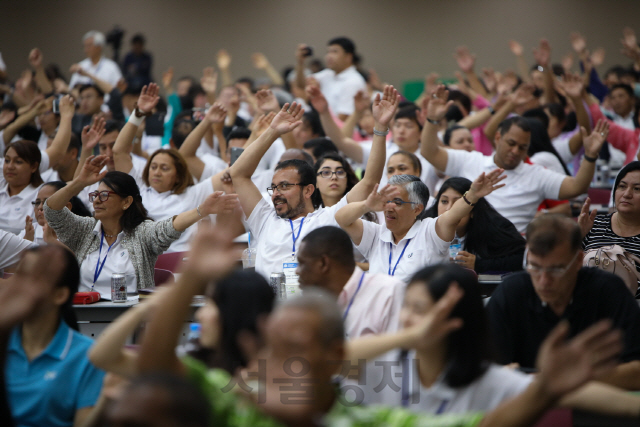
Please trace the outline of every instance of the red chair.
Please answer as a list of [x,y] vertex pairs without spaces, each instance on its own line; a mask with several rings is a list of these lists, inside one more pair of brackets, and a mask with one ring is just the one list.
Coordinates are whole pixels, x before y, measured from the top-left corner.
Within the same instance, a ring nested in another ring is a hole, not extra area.
[[178,271],[180,267],[183,262],[183,257],[187,256],[188,252],[174,252],[172,253],[166,253],[159,255],[159,256],[155,265],[155,268],[160,269],[167,270],[174,273]]
[[157,268],[154,268],[154,280],[155,286],[159,286],[168,283],[175,283],[175,277],[171,271]]
[[587,194],[590,199],[592,204],[600,204],[605,206],[609,205],[611,194],[611,188],[589,188]]
[[3,277],[1,278],[6,279],[7,279],[13,275],[13,273],[9,273],[3,272]]
[[573,427],[573,417],[572,410],[568,408],[560,408],[547,411],[544,415],[533,427]]

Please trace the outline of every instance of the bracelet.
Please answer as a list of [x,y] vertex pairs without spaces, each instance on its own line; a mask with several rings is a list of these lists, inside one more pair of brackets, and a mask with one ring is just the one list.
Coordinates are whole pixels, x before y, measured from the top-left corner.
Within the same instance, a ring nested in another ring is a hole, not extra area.
[[587,156],[585,153],[583,156],[584,160],[589,161],[587,162],[595,163],[597,161],[598,157],[599,156],[593,157]]
[[144,119],[144,116],[140,117],[136,115],[135,110],[132,112],[129,118],[128,123],[130,123],[138,127],[141,125]]
[[434,120],[427,117],[426,120],[428,122],[435,125],[439,125],[441,123],[437,120]]
[[387,130],[383,132],[384,131],[379,131],[375,129],[375,126],[373,130],[374,135],[381,136],[387,136],[389,132],[389,128],[387,128]]
[[138,107],[136,101],[134,108],[134,112],[137,118],[138,117],[147,117],[152,115],[154,113],[150,112],[142,112]]
[[203,216],[200,211],[200,206],[199,204],[196,208],[196,210],[199,216],[202,217],[203,217]]
[[466,191],[463,195],[462,197],[465,203],[466,203],[470,206],[475,206],[477,202],[475,203],[471,203],[466,197],[469,192],[470,191]]

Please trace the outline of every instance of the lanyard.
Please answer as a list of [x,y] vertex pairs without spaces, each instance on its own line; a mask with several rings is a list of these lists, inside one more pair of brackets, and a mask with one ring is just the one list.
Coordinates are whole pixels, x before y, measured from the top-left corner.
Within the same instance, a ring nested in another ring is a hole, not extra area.
[[99,251],[99,254],[96,266],[94,273],[94,279],[91,287],[91,291],[95,290],[94,289],[95,284],[97,280],[100,275],[105,263],[108,256],[108,253],[115,243],[111,245],[110,245],[104,258],[101,264],[100,262],[100,258],[102,245],[104,240],[104,230],[102,233]]
[[361,277],[357,288],[349,303],[345,312],[343,316],[343,322],[345,321],[347,317],[351,307],[354,301],[356,296],[360,289],[363,282],[363,280],[365,276],[365,272],[363,272]]
[[295,254],[296,248],[296,242],[299,238],[304,221],[304,216],[302,219],[299,227],[297,237],[295,234],[293,226],[293,223],[291,219],[290,220],[289,219],[292,232],[293,245],[292,250],[292,254],[296,255]]
[[407,247],[411,240],[412,239],[408,239],[400,255],[397,260],[393,270],[391,270],[393,247],[391,242],[389,242],[390,252],[389,258],[389,262],[388,275],[393,276],[394,276],[397,267]]
[[409,365],[408,353],[407,350],[402,350],[400,355],[402,367],[402,380],[401,399],[401,403],[402,407],[409,407],[409,396],[410,392],[409,387],[409,381],[411,374],[409,370],[410,366]]

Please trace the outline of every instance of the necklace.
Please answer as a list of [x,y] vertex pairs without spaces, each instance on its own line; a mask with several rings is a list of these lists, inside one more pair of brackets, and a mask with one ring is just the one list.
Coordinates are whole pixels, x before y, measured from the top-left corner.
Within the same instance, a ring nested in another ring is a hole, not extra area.
[[111,235],[109,235],[105,233],[104,236],[109,238],[113,238],[117,236]]

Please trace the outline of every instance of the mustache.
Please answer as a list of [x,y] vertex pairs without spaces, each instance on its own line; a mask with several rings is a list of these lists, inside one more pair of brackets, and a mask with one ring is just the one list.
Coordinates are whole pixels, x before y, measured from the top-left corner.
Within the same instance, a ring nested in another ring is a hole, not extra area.
[[273,199],[273,203],[280,202],[288,203],[287,202],[287,200],[285,198],[281,197],[277,197]]

